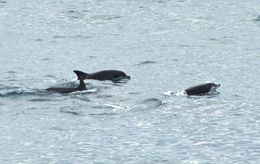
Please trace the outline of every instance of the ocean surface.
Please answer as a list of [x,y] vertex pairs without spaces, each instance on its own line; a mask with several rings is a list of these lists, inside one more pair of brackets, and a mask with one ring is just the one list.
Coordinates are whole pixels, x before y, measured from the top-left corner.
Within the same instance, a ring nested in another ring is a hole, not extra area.
[[[0,0],[0,147],[0,164],[16,163],[43,164],[116,163],[138,163],[142,164],[163,163],[197,164],[212,163],[260,163],[260,103],[259,99],[260,85],[260,0],[219,0],[215,1],[199,0],[79,0]],[[69,94],[59,94],[46,92],[46,88],[54,86],[76,87],[78,82],[72,70],[79,70],[89,73],[109,69],[121,70],[131,76],[131,80],[123,83],[115,83],[108,81],[85,80],[88,90]],[[190,96],[164,94],[174,91],[180,92],[189,87],[208,82],[220,83],[219,94],[208,96]]]

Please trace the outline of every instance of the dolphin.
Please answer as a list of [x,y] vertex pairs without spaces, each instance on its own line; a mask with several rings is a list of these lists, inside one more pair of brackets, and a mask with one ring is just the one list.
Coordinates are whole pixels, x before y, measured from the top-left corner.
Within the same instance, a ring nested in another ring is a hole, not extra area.
[[80,82],[79,86],[76,88],[69,88],[55,87],[51,87],[46,89],[47,91],[61,93],[69,93],[77,91],[82,91],[87,89],[83,80],[84,80],[84,74],[82,74],[82,72],[76,70],[72,71],[77,75],[78,79]]
[[219,86],[220,88],[220,84],[212,83],[204,83],[206,84],[202,84],[198,85],[185,89],[185,91],[188,96],[191,95],[202,95],[212,92],[216,92],[216,90]]
[[103,81],[105,80],[118,81],[122,79],[130,79],[130,76],[126,75],[124,72],[117,70],[105,70],[101,71],[89,74],[81,71],[76,71],[79,72],[82,74],[84,80],[86,79],[90,79]]

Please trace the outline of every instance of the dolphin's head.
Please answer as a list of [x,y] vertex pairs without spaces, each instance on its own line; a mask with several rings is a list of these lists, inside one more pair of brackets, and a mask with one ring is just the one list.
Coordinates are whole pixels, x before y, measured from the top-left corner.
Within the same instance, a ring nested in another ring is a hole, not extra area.
[[215,92],[217,88],[218,88],[222,85],[215,83],[209,83],[207,84],[210,88],[210,91],[213,92]]
[[126,76],[125,78],[129,80],[131,79],[131,77],[127,75]]

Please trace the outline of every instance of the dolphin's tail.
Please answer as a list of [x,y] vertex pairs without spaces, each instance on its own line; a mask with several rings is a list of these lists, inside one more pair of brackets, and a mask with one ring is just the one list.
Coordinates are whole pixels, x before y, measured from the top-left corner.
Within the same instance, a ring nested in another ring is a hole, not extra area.
[[79,82],[80,80],[80,86],[79,84],[78,89],[82,90],[86,90],[86,87],[84,81],[85,78],[84,78],[86,75],[86,73],[76,70],[72,71],[77,75]]
[[78,80],[82,79],[83,80],[88,78],[89,74],[86,73],[81,71],[76,70],[72,71],[78,76]]

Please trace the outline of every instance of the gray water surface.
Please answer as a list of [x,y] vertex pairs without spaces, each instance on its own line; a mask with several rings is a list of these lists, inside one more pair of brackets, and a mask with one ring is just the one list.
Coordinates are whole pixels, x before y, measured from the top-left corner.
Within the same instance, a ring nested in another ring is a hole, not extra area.
[[[260,4],[258,0],[245,1],[241,0],[220,1],[158,0],[131,1],[123,0],[58,0],[54,1],[50,0],[0,0],[0,153],[0,163],[55,163],[59,164],[82,163],[211,163],[260,163],[260,116],[259,112],[260,72]],[[78,85],[75,74],[71,71],[75,69],[90,73],[101,70],[112,69],[122,70],[132,77],[125,83],[113,83],[109,81],[101,81],[85,80],[88,90],[69,94],[55,94],[46,92],[45,89],[52,86],[62,86],[73,87]],[[180,96],[165,96],[164,92],[181,91],[191,86],[206,82],[214,82],[222,84],[217,95],[192,97]]]

